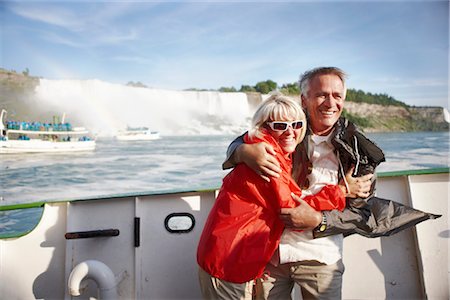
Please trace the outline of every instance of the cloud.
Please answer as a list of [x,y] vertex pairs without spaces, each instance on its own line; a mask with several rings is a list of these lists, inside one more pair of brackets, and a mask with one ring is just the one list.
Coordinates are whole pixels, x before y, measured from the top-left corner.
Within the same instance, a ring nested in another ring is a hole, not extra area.
[[82,30],[86,27],[83,22],[83,20],[77,17],[73,12],[62,7],[50,6],[34,5],[30,3],[26,5],[11,5],[10,8],[14,13],[22,17],[27,19],[44,23],[50,25],[61,27],[71,31],[76,32]]
[[54,33],[50,32],[46,32],[42,34],[42,38],[46,40],[55,44],[58,44],[68,46],[74,48],[82,48],[86,47],[86,43],[84,43],[76,39],[72,39],[67,37],[67,35],[61,35]]
[[[111,5],[100,4],[100,6],[92,5],[86,5],[90,3],[82,3],[77,6],[69,5],[62,3],[48,3],[44,5],[41,3],[29,3],[26,5],[10,5],[10,9],[17,15],[29,20],[43,23],[51,27],[41,34],[46,40],[55,43],[77,48],[88,47],[95,47],[103,45],[109,45],[120,44],[124,42],[136,40],[140,37],[138,31],[129,26],[122,26],[115,20],[121,18],[128,13],[135,11],[139,7],[124,3],[115,3]],[[52,26],[57,28],[51,29]]]

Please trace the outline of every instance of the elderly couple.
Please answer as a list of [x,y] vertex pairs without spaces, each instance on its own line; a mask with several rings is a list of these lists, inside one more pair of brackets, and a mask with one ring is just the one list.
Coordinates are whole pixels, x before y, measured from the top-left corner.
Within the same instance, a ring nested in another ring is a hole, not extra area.
[[375,182],[374,177],[375,167],[384,160],[383,152],[355,128],[353,124],[341,117],[346,96],[345,73],[337,67],[322,67],[305,72],[300,81],[302,109],[298,103],[282,95],[273,95],[261,104],[253,116],[251,129],[229,145],[227,160],[223,164],[224,168],[235,167],[223,180],[223,184],[205,225],[199,242],[197,254],[201,291],[204,299],[290,299],[295,282],[299,285],[303,299],[341,299],[342,279],[344,268],[342,261],[343,236],[356,233],[369,237],[387,236],[425,220],[438,217],[373,195]]

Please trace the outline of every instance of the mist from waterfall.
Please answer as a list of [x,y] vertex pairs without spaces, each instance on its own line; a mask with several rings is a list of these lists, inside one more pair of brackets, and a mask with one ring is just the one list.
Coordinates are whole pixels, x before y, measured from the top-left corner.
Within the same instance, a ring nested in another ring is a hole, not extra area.
[[67,121],[75,120],[80,126],[84,126],[97,136],[113,136],[120,130],[130,127],[147,127],[164,135],[207,135],[238,134],[248,129],[253,111],[245,93],[225,93],[209,91],[178,91],[136,87],[114,84],[98,80],[57,80],[41,79],[39,85],[35,91],[36,100],[41,109],[47,107],[67,115]]

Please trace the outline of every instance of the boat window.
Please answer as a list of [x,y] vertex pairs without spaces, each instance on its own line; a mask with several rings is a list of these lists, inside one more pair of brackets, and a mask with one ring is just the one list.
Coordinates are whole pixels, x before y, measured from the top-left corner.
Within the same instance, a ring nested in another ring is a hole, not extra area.
[[35,229],[42,217],[44,210],[44,206],[39,207],[25,208],[21,208],[9,210],[0,211],[0,240],[4,238],[16,238],[24,235],[30,232]]
[[191,232],[195,225],[195,219],[193,215],[189,213],[173,213],[168,215],[165,219],[165,228],[171,233],[186,233]]

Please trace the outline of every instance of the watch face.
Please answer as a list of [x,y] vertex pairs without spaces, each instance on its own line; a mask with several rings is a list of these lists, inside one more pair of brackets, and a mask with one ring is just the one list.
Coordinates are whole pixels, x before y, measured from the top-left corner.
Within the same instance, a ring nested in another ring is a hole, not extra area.
[[322,232],[326,230],[326,226],[327,225],[323,224],[319,227],[319,231]]

